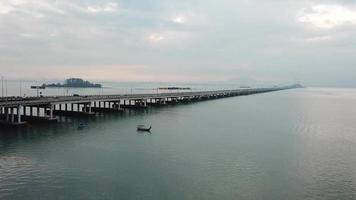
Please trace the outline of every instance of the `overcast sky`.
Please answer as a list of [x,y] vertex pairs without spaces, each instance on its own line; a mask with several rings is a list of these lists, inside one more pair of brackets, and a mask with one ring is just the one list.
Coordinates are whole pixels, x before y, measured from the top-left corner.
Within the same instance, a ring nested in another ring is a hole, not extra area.
[[0,0],[0,75],[8,77],[29,79],[81,77],[94,80],[203,82],[212,81],[249,82],[253,81],[282,83],[295,81],[314,86],[356,86],[356,0],[166,0]]

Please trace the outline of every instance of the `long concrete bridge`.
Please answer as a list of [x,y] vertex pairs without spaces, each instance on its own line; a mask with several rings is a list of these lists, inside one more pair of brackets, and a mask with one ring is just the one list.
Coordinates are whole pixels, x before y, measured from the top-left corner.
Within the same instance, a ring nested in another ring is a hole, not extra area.
[[144,109],[150,106],[158,106],[168,104],[186,103],[205,100],[262,93],[297,88],[301,85],[288,85],[290,86],[266,88],[243,88],[231,90],[222,90],[198,92],[185,92],[167,93],[145,94],[132,94],[110,95],[67,96],[56,96],[34,97],[8,97],[0,98],[0,124],[14,126],[22,125],[27,123],[42,122],[57,122],[57,116],[95,116],[96,113],[112,113],[121,112],[125,109]]

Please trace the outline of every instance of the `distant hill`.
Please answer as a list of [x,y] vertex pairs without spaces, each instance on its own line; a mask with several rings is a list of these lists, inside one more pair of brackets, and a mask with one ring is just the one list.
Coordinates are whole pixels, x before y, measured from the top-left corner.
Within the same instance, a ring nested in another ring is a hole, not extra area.
[[59,83],[49,84],[42,84],[43,87],[66,87],[83,88],[101,88],[102,86],[101,84],[97,84],[89,82],[79,78],[70,78],[65,80],[64,84]]

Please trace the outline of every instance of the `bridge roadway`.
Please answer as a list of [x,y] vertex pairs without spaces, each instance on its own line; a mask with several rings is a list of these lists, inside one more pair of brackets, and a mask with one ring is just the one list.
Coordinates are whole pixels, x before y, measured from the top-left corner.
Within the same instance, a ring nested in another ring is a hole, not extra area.
[[230,90],[202,91],[198,92],[186,92],[164,93],[138,94],[103,95],[69,96],[55,96],[33,97],[10,97],[0,98],[0,124],[13,125],[19,125],[24,124],[28,121],[57,121],[57,118],[53,115],[65,115],[69,116],[80,115],[92,115],[96,112],[115,112],[122,111],[122,108],[145,108],[149,105],[163,105],[169,103],[173,104],[181,102],[185,102],[196,101],[227,97],[269,92],[300,87],[299,85],[288,85],[290,86],[266,88],[245,88]]

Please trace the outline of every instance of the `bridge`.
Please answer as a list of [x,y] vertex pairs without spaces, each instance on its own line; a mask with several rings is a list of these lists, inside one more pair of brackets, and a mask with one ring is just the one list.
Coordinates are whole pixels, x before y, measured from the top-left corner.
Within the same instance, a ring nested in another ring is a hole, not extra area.
[[66,96],[55,96],[33,97],[6,97],[0,98],[0,124],[5,125],[16,126],[23,125],[27,123],[46,122],[57,122],[58,120],[56,116],[94,116],[98,113],[116,113],[121,112],[125,109],[144,109],[150,106],[160,106],[170,104],[186,103],[214,99],[263,93],[296,88],[301,87],[300,85],[289,85],[289,86],[266,88],[243,88],[231,90],[222,90],[198,92],[183,92],[167,93],[145,94],[131,94],[109,95]]

